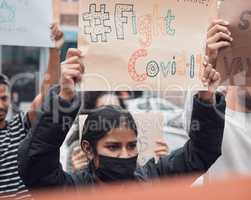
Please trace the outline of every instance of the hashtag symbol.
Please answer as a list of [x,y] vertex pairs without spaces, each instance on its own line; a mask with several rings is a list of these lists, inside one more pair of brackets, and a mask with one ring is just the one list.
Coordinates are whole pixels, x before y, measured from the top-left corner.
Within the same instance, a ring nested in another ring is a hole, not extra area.
[[88,22],[88,25],[85,25],[84,28],[84,34],[86,34],[90,35],[91,41],[94,42],[99,42],[101,38],[101,42],[107,42],[107,36],[110,32],[111,34],[111,26],[106,25],[106,21],[110,21],[109,12],[105,12],[106,10],[106,6],[105,4],[101,4],[100,6],[100,10],[98,11],[96,7],[96,4],[90,4],[89,7],[89,12],[83,14],[83,21]]

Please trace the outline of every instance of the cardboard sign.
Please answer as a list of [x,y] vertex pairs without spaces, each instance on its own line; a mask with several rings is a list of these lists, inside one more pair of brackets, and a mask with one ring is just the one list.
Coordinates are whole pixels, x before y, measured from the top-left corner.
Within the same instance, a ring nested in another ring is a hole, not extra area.
[[133,114],[134,119],[137,125],[138,135],[138,149],[139,153],[138,158],[138,164],[142,166],[148,161],[154,157],[156,162],[158,159],[154,151],[156,150],[157,146],[156,142],[159,141],[163,141],[164,139],[163,131],[164,127],[164,119],[163,114],[159,113],[147,112],[149,113],[137,113]]
[[196,1],[174,0],[157,0],[153,1],[131,0],[116,0],[112,1],[90,0],[80,0],[79,26],[80,26],[78,46],[83,51],[88,52],[85,59],[86,71],[82,84],[82,90],[144,90],[148,91],[153,90],[174,90],[201,89],[202,85],[199,79],[199,70],[203,61],[204,50],[207,30],[210,20],[210,16],[215,12],[216,4],[215,0]]
[[30,46],[39,47],[51,47],[55,46],[54,42],[51,39],[51,35],[50,24],[53,24],[52,0],[0,0],[0,45]]
[[251,86],[251,25],[251,1],[241,0],[242,1],[234,0],[226,0],[221,3],[219,11],[219,18],[226,20],[230,23],[229,29],[231,33],[234,40],[231,47],[224,48],[219,51],[219,55],[217,61],[217,70],[221,73],[223,82],[224,85],[247,86]]
[[79,127],[79,143],[81,143],[82,137],[82,132],[84,125],[85,122],[88,116],[89,115],[79,115],[79,121],[78,119]]

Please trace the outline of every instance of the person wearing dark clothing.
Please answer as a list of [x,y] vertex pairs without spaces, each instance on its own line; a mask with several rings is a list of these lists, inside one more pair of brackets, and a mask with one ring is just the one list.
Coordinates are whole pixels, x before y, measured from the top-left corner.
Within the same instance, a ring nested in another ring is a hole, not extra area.
[[191,126],[190,133],[190,140],[181,148],[166,156],[161,157],[156,164],[152,158],[145,166],[138,168],[136,163],[138,154],[136,146],[137,140],[137,128],[133,118],[129,112],[115,106],[106,106],[95,110],[89,114],[85,122],[82,133],[81,147],[91,162],[86,170],[73,174],[69,174],[63,171],[59,161],[59,151],[60,147],[63,142],[70,127],[66,127],[64,121],[70,119],[74,120],[79,110],[80,98],[75,92],[74,87],[77,81],[81,79],[81,74],[84,70],[81,61],[81,52],[77,50],[69,50],[67,59],[62,65],[61,86],[51,90],[49,95],[43,105],[38,122],[32,129],[19,148],[19,155],[18,159],[20,175],[27,186],[31,188],[61,187],[91,185],[107,182],[130,180],[147,180],[155,178],[166,177],[194,173],[204,173],[216,160],[221,154],[221,147],[223,135],[224,123],[224,116],[218,115],[217,110],[224,114],[225,108],[225,100],[223,95],[214,93],[215,86],[219,83],[220,77],[218,73],[207,63],[203,74],[203,83],[207,82],[209,89],[207,92],[199,92],[194,98],[192,121],[196,122],[199,126],[195,128]]

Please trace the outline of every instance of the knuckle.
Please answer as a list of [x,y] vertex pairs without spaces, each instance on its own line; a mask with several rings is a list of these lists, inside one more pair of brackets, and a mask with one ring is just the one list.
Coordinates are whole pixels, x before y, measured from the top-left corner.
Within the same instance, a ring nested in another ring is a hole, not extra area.
[[221,32],[217,32],[216,35],[217,38],[220,38],[221,36]]
[[220,30],[221,28],[222,27],[218,24],[216,24],[215,27],[216,30]]

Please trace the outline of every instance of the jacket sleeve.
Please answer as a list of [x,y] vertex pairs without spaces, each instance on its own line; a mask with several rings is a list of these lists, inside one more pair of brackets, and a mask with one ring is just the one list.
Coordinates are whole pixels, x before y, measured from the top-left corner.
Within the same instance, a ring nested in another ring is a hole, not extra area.
[[53,87],[50,91],[48,96],[43,104],[36,123],[33,126],[19,148],[18,155],[18,159],[19,173],[26,186],[30,188],[35,188],[70,185],[74,185],[71,176],[64,172],[59,161],[60,148],[74,120],[79,109],[80,101],[79,103],[80,98],[76,95],[72,102],[67,102],[60,98],[57,94],[59,91],[59,87]]
[[200,101],[197,95],[194,97],[192,117],[191,120],[191,125],[189,134],[190,138],[188,142],[181,148],[173,152],[167,156],[161,157],[157,164],[154,163],[154,160],[150,160],[143,168],[145,173],[147,177],[152,178],[163,176],[168,176],[181,175],[193,173],[201,173],[207,171],[209,168],[217,159],[221,154],[221,147],[223,136],[225,121],[225,109],[226,105],[224,96],[218,93],[217,92],[216,99],[216,105],[210,105],[206,103]]

